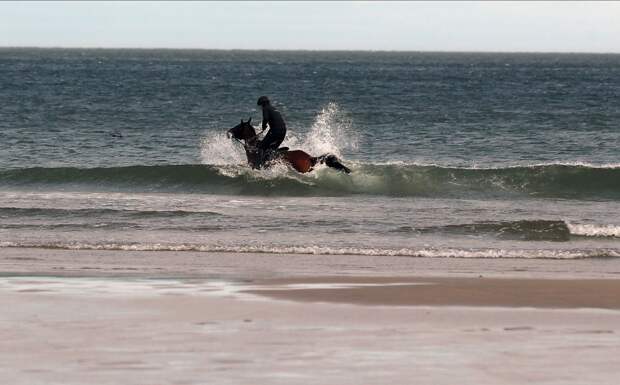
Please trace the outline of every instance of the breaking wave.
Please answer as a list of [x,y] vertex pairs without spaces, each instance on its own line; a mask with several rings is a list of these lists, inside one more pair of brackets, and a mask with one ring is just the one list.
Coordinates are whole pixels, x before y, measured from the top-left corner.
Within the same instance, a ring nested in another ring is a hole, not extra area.
[[592,237],[616,237],[620,238],[620,226],[608,224],[609,225],[587,224],[576,224],[566,223],[567,227],[570,233],[570,234],[579,236]]
[[137,243],[48,243],[8,242],[0,242],[0,248],[34,248],[80,250],[153,251],[184,251],[238,253],[298,254],[327,255],[356,255],[379,256],[419,257],[432,258],[486,258],[490,259],[501,258],[528,259],[565,259],[616,258],[620,257],[620,249],[614,248],[572,249],[505,249],[483,248],[477,249],[455,248],[411,248],[389,249],[385,248],[325,247],[313,245],[301,246],[276,246],[264,245],[228,246],[189,244],[177,244],[155,243],[151,244]]
[[441,233],[453,235],[490,235],[500,239],[526,241],[551,241],[562,242],[567,241],[574,237],[603,238],[611,238],[620,237],[620,226],[609,224],[579,224],[561,220],[519,220],[517,221],[485,222],[420,228],[401,227],[393,230],[393,232],[429,233]]

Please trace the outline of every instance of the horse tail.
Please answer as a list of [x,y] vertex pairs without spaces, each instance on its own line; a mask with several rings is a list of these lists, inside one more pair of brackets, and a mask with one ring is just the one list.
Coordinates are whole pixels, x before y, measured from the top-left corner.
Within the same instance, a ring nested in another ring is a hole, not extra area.
[[313,158],[313,165],[317,163],[324,164],[331,168],[333,168],[339,171],[344,172],[348,174],[352,171],[348,167],[344,166],[336,156],[332,154],[325,154],[320,156]]

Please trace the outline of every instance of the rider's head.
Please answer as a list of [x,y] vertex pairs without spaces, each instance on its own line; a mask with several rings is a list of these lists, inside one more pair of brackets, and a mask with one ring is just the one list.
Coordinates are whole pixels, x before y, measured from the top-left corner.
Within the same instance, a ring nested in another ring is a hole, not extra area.
[[270,101],[268,97],[266,96],[260,96],[257,102],[257,105],[262,107],[270,104]]

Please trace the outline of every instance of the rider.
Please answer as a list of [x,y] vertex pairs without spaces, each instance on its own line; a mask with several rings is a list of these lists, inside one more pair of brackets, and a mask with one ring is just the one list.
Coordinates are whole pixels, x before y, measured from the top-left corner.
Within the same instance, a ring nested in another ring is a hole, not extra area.
[[275,151],[284,140],[286,133],[286,125],[279,111],[277,111],[270,103],[268,96],[260,96],[256,104],[262,107],[263,120],[262,121],[262,130],[264,131],[269,124],[269,131],[259,145],[259,148],[264,151],[269,150]]

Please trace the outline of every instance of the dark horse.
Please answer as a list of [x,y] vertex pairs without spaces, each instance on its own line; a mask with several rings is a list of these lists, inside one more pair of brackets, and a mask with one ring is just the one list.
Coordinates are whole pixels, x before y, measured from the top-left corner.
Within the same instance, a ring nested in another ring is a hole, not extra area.
[[230,129],[227,133],[243,144],[246,152],[248,163],[252,168],[257,169],[268,167],[270,163],[281,160],[285,162],[301,173],[311,172],[316,164],[326,164],[327,166],[346,173],[350,173],[350,169],[343,165],[335,155],[331,154],[326,154],[316,157],[314,157],[301,150],[289,150],[288,147],[282,147],[276,150],[265,153],[258,147],[259,141],[255,129],[251,124],[251,117],[246,123],[241,119],[241,123]]

